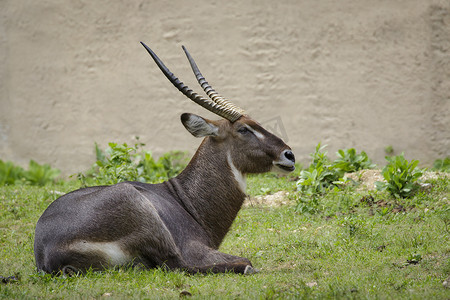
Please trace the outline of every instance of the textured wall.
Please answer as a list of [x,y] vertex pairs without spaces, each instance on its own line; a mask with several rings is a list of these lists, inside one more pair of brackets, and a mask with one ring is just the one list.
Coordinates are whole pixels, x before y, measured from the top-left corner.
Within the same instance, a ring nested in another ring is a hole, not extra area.
[[398,154],[404,150],[408,158],[414,158],[426,163],[450,154],[450,7],[449,1],[417,0],[273,1],[269,0],[249,1],[112,1],[2,0],[0,6],[0,159],[26,164],[29,159],[50,163],[67,174],[85,170],[94,160],[94,141],[105,147],[108,141],[131,142],[137,134],[155,154],[176,149],[194,151],[200,142],[185,131],[179,120],[181,112],[194,112],[210,118],[215,117],[189,101],[171,86],[139,43],[143,40],[159,55],[173,72],[192,88],[199,89],[181,48],[182,43],[187,46],[206,78],[217,90],[243,108],[253,117],[269,127],[284,126],[288,141],[299,159],[306,163],[317,142],[328,144],[330,154],[340,148],[355,147],[366,152],[378,162],[383,162],[384,148],[391,144]]

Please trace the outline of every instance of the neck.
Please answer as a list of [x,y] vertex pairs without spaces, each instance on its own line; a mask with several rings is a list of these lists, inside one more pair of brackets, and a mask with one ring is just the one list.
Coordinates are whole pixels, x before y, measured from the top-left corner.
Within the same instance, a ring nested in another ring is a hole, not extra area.
[[184,205],[189,212],[205,230],[209,235],[211,243],[210,247],[218,248],[229,229],[232,223],[241,207],[246,195],[245,192],[245,176],[236,167],[233,162],[229,153],[226,150],[218,149],[210,144],[215,142],[206,138],[184,171],[170,181]]

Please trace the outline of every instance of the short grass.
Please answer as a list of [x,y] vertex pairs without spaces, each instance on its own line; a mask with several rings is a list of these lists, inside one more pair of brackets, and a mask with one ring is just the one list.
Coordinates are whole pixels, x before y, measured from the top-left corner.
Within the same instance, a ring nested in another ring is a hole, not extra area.
[[[0,298],[11,299],[31,298],[46,299],[65,298],[102,299],[107,297],[120,299],[137,298],[147,299],[189,297],[203,299],[227,298],[259,299],[288,298],[347,299],[450,299],[450,291],[441,284],[450,274],[450,247],[449,238],[450,222],[449,189],[448,178],[430,180],[431,187],[408,200],[396,200],[383,193],[373,192],[357,192],[351,187],[329,193],[320,199],[320,211],[313,215],[295,213],[295,199],[291,200],[292,205],[278,207],[256,206],[243,208],[221,247],[221,251],[249,258],[261,272],[250,276],[232,274],[190,275],[180,272],[168,272],[160,269],[150,270],[123,269],[89,273],[83,276],[67,278],[36,274],[33,252],[34,227],[39,217],[45,209],[59,195],[54,191],[67,192],[77,187],[75,182],[43,187],[18,186],[0,187],[0,276],[15,276],[18,280],[0,284]],[[272,174],[249,177],[249,194],[254,195],[271,193],[281,190],[295,191],[295,182],[290,178],[280,178]]]

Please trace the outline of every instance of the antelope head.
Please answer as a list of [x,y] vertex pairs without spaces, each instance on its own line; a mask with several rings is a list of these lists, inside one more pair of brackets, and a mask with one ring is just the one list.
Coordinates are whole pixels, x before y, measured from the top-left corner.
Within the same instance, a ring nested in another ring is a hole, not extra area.
[[217,155],[217,153],[226,153],[228,162],[234,171],[238,170],[241,174],[260,173],[271,171],[290,172],[295,169],[295,157],[290,148],[279,138],[265,129],[256,121],[246,114],[244,110],[238,107],[217,93],[208,83],[203,76],[192,57],[184,46],[182,47],[187,57],[198,82],[210,99],[203,97],[193,91],[176,77],[147,45],[141,42],[160,69],[173,85],[188,98],[224,119],[216,121],[210,120],[194,114],[186,113],[182,114],[181,120],[186,129],[195,137],[207,137],[203,143],[214,143],[213,152],[206,155]]

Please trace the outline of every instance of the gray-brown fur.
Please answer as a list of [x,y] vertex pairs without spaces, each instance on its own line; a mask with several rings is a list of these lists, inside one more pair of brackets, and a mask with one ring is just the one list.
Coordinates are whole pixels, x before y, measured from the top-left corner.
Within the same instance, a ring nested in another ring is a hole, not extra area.
[[[229,229],[245,198],[245,193],[241,191],[227,162],[227,153],[231,153],[232,162],[243,173],[258,173],[268,171],[273,167],[273,163],[284,150],[289,149],[281,140],[262,129],[256,122],[245,116],[233,123],[226,120],[213,122],[206,121],[218,127],[218,135],[206,137],[186,169],[176,177],[164,183],[154,185],[135,182],[121,183],[116,185],[86,188],[75,191],[61,197],[49,206],[37,223],[35,241],[35,254],[38,270],[56,274],[67,266],[80,271],[90,268],[99,269],[113,266],[104,253],[89,248],[87,252],[78,250],[84,243],[96,245],[116,243],[129,259],[120,264],[142,265],[148,268],[163,266],[185,270],[189,272],[217,272],[230,271],[243,272],[251,264],[247,259],[222,253],[217,250]],[[266,136],[262,142],[250,132],[240,133],[240,129],[245,122]]]
[[57,199],[48,207],[39,220],[36,227],[34,248],[37,270],[55,274],[81,272],[91,268],[96,270],[123,265],[142,266],[146,268],[162,267],[184,270],[191,273],[224,272],[250,273],[254,270],[248,259],[219,252],[218,248],[227,233],[245,198],[242,181],[246,174],[267,172],[274,168],[291,172],[294,167],[294,157],[288,146],[279,138],[268,132],[248,116],[244,115],[234,122],[227,120],[213,121],[191,114],[183,114],[181,120],[186,129],[197,137],[205,137],[186,169],[176,177],[160,184],[149,184],[137,182],[129,182],[108,186],[99,186],[76,190]]

